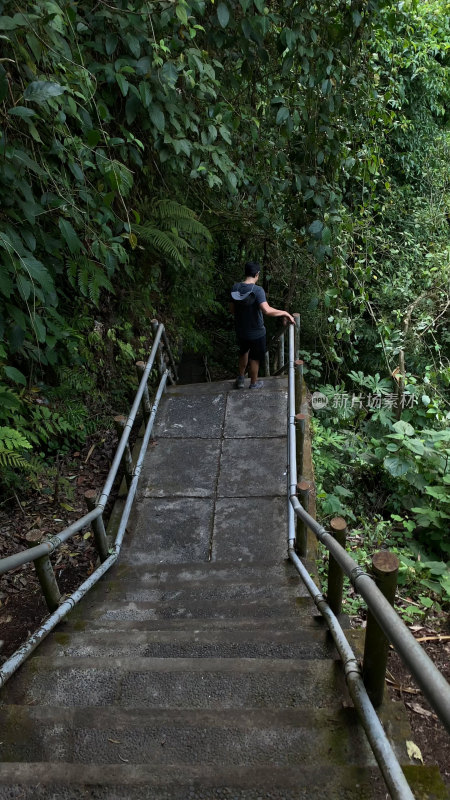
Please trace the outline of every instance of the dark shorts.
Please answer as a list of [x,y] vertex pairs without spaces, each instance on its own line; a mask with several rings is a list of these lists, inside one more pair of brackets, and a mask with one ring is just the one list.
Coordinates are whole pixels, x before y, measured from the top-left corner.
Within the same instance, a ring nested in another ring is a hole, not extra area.
[[249,359],[260,362],[264,362],[266,349],[266,335],[258,338],[259,339],[251,340],[238,338],[239,354],[242,355],[248,352],[249,356]]

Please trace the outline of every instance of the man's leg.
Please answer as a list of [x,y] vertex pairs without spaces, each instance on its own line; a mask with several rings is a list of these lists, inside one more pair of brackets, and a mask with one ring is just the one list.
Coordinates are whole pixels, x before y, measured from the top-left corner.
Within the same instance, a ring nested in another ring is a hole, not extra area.
[[244,353],[239,356],[239,376],[244,377],[248,362],[248,352]]
[[249,362],[249,373],[251,385],[256,383],[258,379],[259,365],[259,361],[253,360],[255,359],[250,359]]

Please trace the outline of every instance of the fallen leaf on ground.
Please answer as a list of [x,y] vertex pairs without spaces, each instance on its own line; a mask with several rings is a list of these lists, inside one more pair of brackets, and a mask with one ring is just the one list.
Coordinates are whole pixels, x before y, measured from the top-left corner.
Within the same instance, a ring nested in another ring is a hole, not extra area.
[[429,710],[424,708],[417,703],[411,702],[407,702],[406,705],[410,708],[416,713],[426,717],[430,717],[437,720],[437,716]]
[[406,740],[406,746],[408,757],[414,759],[419,760],[423,765],[423,758],[420,750],[416,744],[410,740]]

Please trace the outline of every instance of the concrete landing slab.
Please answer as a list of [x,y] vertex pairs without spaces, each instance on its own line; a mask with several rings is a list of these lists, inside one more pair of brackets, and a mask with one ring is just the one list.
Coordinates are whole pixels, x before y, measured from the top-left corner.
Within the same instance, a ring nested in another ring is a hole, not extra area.
[[228,395],[226,409],[224,435],[226,438],[271,437],[286,436],[287,391],[267,392],[263,390],[259,391],[237,391]]
[[219,468],[220,446],[220,439],[167,439],[162,440],[149,450],[145,458],[143,471],[144,475],[139,493],[139,497],[162,497],[166,496],[209,497],[214,495]]
[[232,502],[227,499],[219,499],[216,503],[215,517],[213,534],[212,561],[218,561],[254,562],[279,563],[287,557],[287,502],[285,498],[250,497],[248,498],[234,498]]
[[223,441],[219,479],[217,493],[218,497],[282,496],[286,497],[287,491],[287,467],[286,438],[248,438],[246,439],[227,439]]
[[123,557],[127,564],[175,563],[207,561],[209,550],[213,519],[213,500],[194,498],[168,498],[162,499],[151,498],[140,500],[133,514],[130,529],[123,550]]
[[154,429],[154,436],[159,437],[189,437],[212,438],[220,437],[222,428],[225,406],[225,396],[216,389],[215,393],[197,396],[191,395],[167,396],[162,404]]

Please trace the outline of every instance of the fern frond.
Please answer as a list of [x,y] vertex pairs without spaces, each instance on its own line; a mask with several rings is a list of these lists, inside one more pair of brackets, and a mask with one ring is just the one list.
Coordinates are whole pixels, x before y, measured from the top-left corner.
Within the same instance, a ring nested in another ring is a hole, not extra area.
[[16,430],[2,425],[0,428],[0,452],[3,453],[10,451],[18,451],[32,448],[32,446],[25,436]]
[[20,433],[16,430],[6,426],[0,426],[0,466],[4,468],[21,469],[26,469],[27,463],[22,451],[31,449],[32,446],[25,436]]
[[195,212],[190,208],[175,201],[167,199],[161,199],[155,203],[155,210],[157,214],[162,220],[169,219],[175,220],[192,218],[192,220],[196,218]]
[[191,235],[196,235],[203,236],[208,241],[212,241],[211,235],[207,227],[198,220],[195,213],[188,207],[171,200],[160,200],[156,205],[156,209],[159,215],[163,228],[167,230],[174,227],[179,231],[182,231]]
[[15,452],[11,451],[0,451],[0,466],[4,468],[23,469],[27,469],[28,463],[23,457],[20,453]]
[[178,231],[191,235],[196,236],[201,236],[205,238],[208,242],[212,242],[212,237],[208,229],[200,222],[196,219],[179,219],[176,224]]
[[148,222],[141,225],[133,226],[134,231],[146,242],[160,254],[168,255],[175,261],[185,267],[185,263],[183,257],[179,249],[174,242],[171,234],[154,227],[151,223]]
[[113,287],[107,276],[99,265],[90,259],[83,255],[78,256],[70,259],[67,264],[67,271],[69,282],[73,288],[78,288],[81,293],[84,297],[89,297],[94,304],[98,306],[101,288],[105,288],[108,292],[114,293]]

